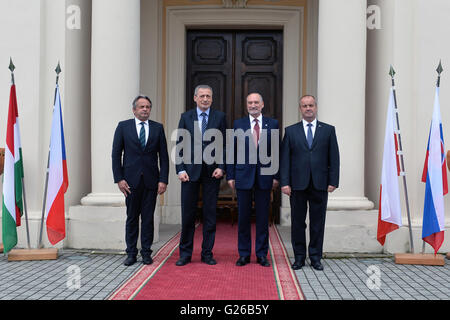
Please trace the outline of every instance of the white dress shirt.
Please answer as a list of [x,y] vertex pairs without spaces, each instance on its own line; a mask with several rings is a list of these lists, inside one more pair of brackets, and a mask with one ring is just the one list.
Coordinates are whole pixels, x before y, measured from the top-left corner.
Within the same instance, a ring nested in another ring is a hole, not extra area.
[[[254,122],[255,118],[253,116],[249,115],[250,122],[251,128],[252,135],[254,131],[254,127],[256,123],[255,120]],[[262,114],[261,114],[256,118],[258,120],[258,124],[260,129],[260,133],[261,133],[262,127]]]
[[[317,119],[315,119],[310,123],[312,124],[311,128],[313,136],[314,139],[317,123]],[[308,126],[307,125],[309,122],[302,120],[303,128],[304,126],[305,137],[307,137],[308,130]]]

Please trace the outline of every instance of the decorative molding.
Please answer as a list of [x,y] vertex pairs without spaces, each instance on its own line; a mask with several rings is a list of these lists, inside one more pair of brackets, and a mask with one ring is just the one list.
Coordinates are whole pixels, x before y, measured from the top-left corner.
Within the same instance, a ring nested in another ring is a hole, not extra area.
[[[214,7],[194,8],[166,7],[166,24],[167,28],[164,34],[166,42],[162,57],[167,56],[166,67],[163,71],[165,75],[165,104],[170,107],[170,114],[166,112],[165,126],[166,132],[174,132],[178,126],[178,119],[172,115],[180,114],[185,111],[185,107],[186,33],[187,28],[222,26],[224,28],[238,26],[257,28],[262,26],[267,27],[282,28],[284,33],[283,62],[283,93],[283,102],[282,106],[283,120],[289,125],[299,121],[298,109],[291,107],[298,104],[298,99],[302,93],[303,58],[304,32],[299,32],[304,24],[304,8],[299,7],[285,8],[252,8],[252,14],[250,19],[247,10],[236,8],[218,10]],[[165,203],[162,207],[162,223],[180,223],[180,194],[181,186],[177,181],[176,175],[170,175],[169,182],[173,187],[165,193]],[[289,200],[287,196],[281,200],[284,207],[289,207]],[[174,148],[174,140],[168,138],[168,149]]]
[[224,8],[246,8],[247,6],[247,1],[249,0],[222,0]]

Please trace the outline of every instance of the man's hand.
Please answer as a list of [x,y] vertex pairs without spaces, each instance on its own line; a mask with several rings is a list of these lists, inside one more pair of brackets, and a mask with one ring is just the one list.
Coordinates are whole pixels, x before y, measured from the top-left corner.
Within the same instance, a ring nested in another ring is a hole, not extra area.
[[213,173],[212,176],[213,178],[220,179],[223,177],[223,170],[219,168],[216,168]]
[[287,194],[285,195],[291,196],[291,187],[289,186],[285,186],[281,188],[282,193]]
[[273,179],[273,184],[272,189],[275,190],[279,185],[279,181],[275,179]]
[[167,184],[162,182],[159,182],[158,185],[158,194],[161,195],[165,192],[167,188]]
[[187,173],[185,172],[183,172],[179,174],[178,177],[181,182],[185,182],[189,181],[189,177]]
[[234,190],[235,188],[235,180],[228,180],[228,184],[231,189]]
[[337,188],[335,186],[329,185],[327,190],[330,194],[332,192]]
[[127,198],[128,194],[131,194],[130,188],[128,184],[125,180],[122,180],[118,182],[118,186],[120,190]]

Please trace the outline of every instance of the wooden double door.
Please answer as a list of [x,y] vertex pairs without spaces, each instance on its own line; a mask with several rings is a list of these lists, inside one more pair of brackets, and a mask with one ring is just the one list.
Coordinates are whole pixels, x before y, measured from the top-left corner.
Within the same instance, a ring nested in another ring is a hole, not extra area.
[[[281,129],[282,125],[282,108],[283,32],[279,30],[187,30],[186,81],[186,109],[195,108],[193,99],[195,87],[200,84],[208,84],[213,90],[213,99],[212,108],[226,112],[228,128],[232,128],[233,120],[247,116],[246,105],[246,98],[249,93],[256,92],[260,93],[264,100],[263,115],[277,119]],[[280,193],[278,190],[274,196],[273,213],[277,221],[279,216],[280,198]]]

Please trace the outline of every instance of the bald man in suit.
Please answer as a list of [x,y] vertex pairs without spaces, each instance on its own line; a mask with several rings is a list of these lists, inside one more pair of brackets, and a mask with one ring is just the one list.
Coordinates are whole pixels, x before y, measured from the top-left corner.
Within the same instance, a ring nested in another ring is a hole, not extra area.
[[[239,258],[236,262],[236,266],[244,266],[250,262],[251,248],[251,224],[252,204],[253,200],[255,204],[256,229],[255,242],[255,253],[257,263],[264,267],[271,266],[267,258],[269,244],[269,231],[268,227],[271,190],[276,188],[279,183],[279,175],[278,168],[273,174],[264,174],[264,167],[270,167],[271,163],[262,165],[260,157],[260,142],[265,141],[265,151],[271,150],[271,130],[278,130],[278,120],[261,115],[264,105],[263,97],[258,93],[251,93],[246,97],[248,116],[234,121],[234,130],[251,131],[251,136],[245,137],[245,160],[243,164],[238,162],[239,156],[236,151],[240,149],[237,145],[239,139],[235,138],[234,162],[227,165],[227,179],[230,187],[236,189],[238,206],[238,246]],[[252,153],[255,153],[255,163],[251,162]],[[268,154],[268,156],[278,156],[278,149],[276,155]]]
[[323,244],[328,193],[332,192],[339,186],[339,150],[334,126],[321,122],[317,120],[317,104],[314,96],[306,95],[300,99],[299,109],[303,119],[299,122],[286,128],[281,148],[281,162],[280,171],[282,192],[290,197],[291,213],[291,237],[295,258],[292,268],[296,270],[300,269],[305,265],[306,251],[305,220],[309,206],[310,232],[310,242],[308,248],[308,252],[312,268],[319,270],[324,270],[321,262],[323,251]]

